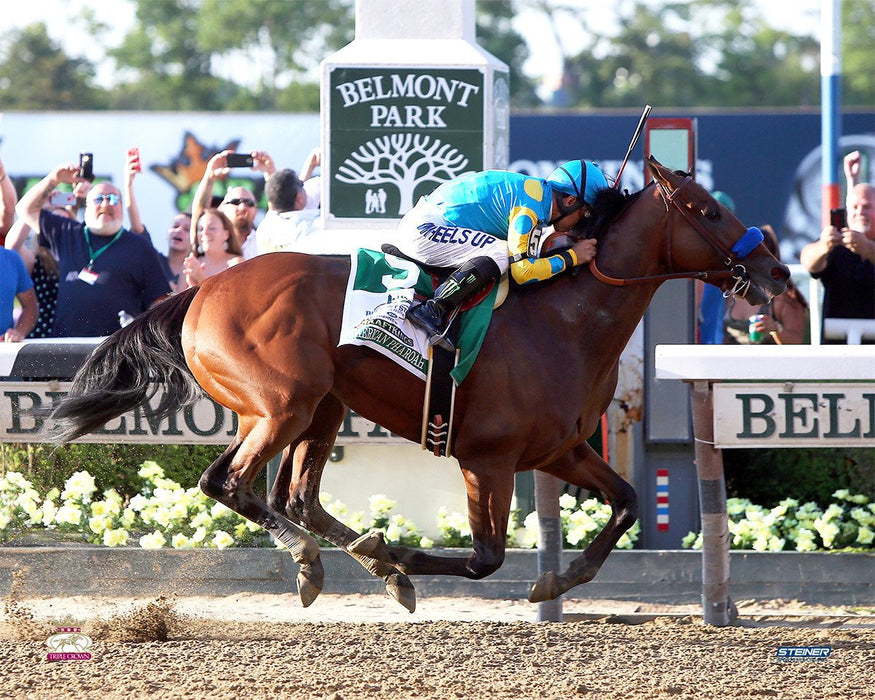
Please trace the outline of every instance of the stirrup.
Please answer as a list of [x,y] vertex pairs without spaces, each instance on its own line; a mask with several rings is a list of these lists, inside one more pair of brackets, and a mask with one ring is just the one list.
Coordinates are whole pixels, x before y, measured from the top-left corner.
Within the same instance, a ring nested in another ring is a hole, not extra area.
[[448,338],[448,334],[456,317],[459,312],[459,307],[456,307],[446,315],[444,329],[438,334],[432,334],[429,338],[429,344],[433,346],[437,346],[445,349],[451,352],[455,352],[456,348],[452,341]]

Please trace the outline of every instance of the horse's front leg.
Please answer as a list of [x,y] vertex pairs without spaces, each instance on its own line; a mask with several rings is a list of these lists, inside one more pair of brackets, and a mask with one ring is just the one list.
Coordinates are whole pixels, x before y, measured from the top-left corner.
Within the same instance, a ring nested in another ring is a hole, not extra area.
[[608,523],[584,551],[572,561],[567,570],[560,575],[550,571],[542,574],[533,586],[529,596],[530,602],[540,602],[554,599],[576,586],[592,580],[620,538],[637,520],[637,496],[633,487],[620,477],[587,443],[583,443],[542,470],[576,486],[590,490],[598,490],[607,498],[611,506],[612,513]]
[[461,464],[466,485],[468,500],[468,514],[473,543],[473,554],[466,557],[454,557],[435,555],[422,550],[401,546],[387,545],[381,534],[369,533],[363,536],[348,548],[352,551],[396,564],[400,570],[409,575],[450,575],[476,579],[485,577],[496,571],[502,565],[505,555],[507,529],[514,484],[512,469],[502,469],[494,459],[478,461],[467,460]]

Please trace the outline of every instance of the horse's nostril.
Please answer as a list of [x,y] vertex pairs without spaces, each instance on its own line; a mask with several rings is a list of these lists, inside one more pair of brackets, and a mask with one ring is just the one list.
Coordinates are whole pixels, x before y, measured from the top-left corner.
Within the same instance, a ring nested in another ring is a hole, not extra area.
[[772,268],[771,273],[772,278],[777,281],[787,281],[790,276],[789,269],[783,266],[776,266]]

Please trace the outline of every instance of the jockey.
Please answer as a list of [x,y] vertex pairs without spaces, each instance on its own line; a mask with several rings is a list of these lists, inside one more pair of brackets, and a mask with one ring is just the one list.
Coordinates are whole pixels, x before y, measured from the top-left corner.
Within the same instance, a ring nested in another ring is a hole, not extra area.
[[581,239],[570,248],[546,257],[539,257],[538,241],[543,227],[552,226],[556,232],[567,232],[589,215],[597,190],[609,187],[605,176],[594,163],[576,159],[559,166],[545,180],[511,172],[493,170],[470,173],[443,184],[419,201],[400,221],[394,243],[401,252],[411,258],[432,266],[458,268],[435,291],[434,297],[408,311],[411,322],[429,332],[431,345],[440,342],[446,332],[447,320],[463,301],[487,287],[510,267],[513,279],[521,285],[543,281],[573,267],[590,262],[595,257],[596,243],[595,239]]

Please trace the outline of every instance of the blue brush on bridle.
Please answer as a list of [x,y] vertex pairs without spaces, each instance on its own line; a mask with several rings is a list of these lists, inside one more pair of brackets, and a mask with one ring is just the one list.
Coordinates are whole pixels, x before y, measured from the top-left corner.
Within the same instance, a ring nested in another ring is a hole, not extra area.
[[764,235],[760,229],[756,227],[749,227],[746,232],[732,247],[732,253],[735,254],[737,260],[742,260],[754,250],[764,239]]

